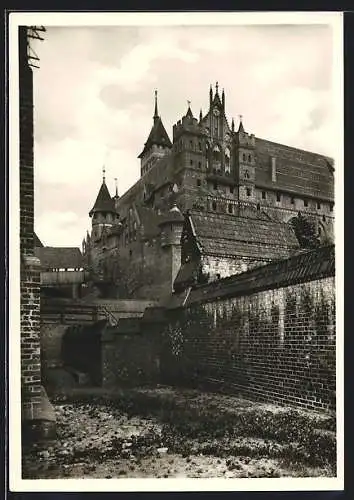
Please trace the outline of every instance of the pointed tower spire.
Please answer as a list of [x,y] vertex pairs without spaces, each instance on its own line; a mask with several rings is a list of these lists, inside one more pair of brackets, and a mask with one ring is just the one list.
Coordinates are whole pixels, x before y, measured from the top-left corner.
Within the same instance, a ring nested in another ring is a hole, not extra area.
[[157,96],[157,90],[155,90],[155,102],[154,117],[153,117],[155,122],[159,117],[158,113]]
[[213,94],[212,85],[210,85],[209,95],[210,99],[210,105],[212,104],[213,98]]
[[202,109],[200,109],[199,120],[200,123],[202,120]]
[[118,192],[118,179],[116,178],[114,178],[115,182],[115,198],[118,198],[119,197]]
[[225,107],[225,97],[224,88],[222,91],[222,105],[224,109]]
[[106,171],[105,169],[105,165],[103,165],[102,172],[102,181],[104,185],[105,183],[105,179],[106,179],[105,175]]
[[218,92],[219,85],[217,80],[216,84],[215,88],[216,86],[216,94],[217,96]]
[[194,118],[193,115],[192,111],[191,110],[191,101],[188,100],[187,102],[188,106],[188,111],[187,109],[186,117],[193,118]]
[[232,118],[231,129],[233,133],[235,129],[235,127],[234,118]]
[[240,122],[238,132],[244,132],[243,121],[242,123],[243,117],[243,115],[239,115]]

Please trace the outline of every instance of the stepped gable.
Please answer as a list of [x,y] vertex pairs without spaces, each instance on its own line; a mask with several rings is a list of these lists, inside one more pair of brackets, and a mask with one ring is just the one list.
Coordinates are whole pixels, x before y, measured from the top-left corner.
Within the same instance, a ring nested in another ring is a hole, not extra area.
[[98,194],[94,205],[89,214],[91,216],[96,212],[109,212],[116,213],[114,199],[111,197],[106,184],[105,181],[103,181]]
[[[329,157],[276,143],[267,140],[256,138],[256,153],[257,157],[256,178],[256,186],[272,189],[279,189],[291,193],[298,196],[313,196],[332,201],[334,198],[333,160]],[[276,182],[272,182],[271,177],[271,157],[276,157]]]
[[36,247],[35,250],[35,256],[39,258],[41,263],[41,267],[47,269],[58,269],[79,268],[83,268],[83,257],[79,248],[75,247]]
[[233,257],[240,256],[248,258],[265,259],[280,259],[288,256],[290,251],[295,251],[299,249],[299,244],[292,228],[287,224],[274,221],[222,214],[215,213],[191,212],[189,216],[192,225],[194,229],[195,237],[200,247],[203,254],[208,255]]

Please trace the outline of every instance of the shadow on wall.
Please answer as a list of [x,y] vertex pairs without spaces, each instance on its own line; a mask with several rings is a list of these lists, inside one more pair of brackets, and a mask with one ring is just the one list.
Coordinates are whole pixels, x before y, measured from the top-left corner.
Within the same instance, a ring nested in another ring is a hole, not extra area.
[[71,377],[76,385],[87,385],[95,387],[101,386],[102,382],[101,338],[102,332],[107,327],[107,320],[101,320],[92,325],[74,325],[68,328],[62,338],[61,354],[63,366],[69,377]]

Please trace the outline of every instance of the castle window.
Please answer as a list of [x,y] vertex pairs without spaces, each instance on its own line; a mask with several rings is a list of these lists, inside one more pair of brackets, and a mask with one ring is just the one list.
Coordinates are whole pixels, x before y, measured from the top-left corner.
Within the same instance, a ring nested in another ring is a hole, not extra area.
[[250,155],[248,155],[248,161],[251,162],[252,160],[252,156]]
[[226,173],[230,173],[230,150],[227,148],[226,147],[225,154],[225,171]]
[[276,194],[276,201],[279,202],[281,201],[281,195],[278,191]]
[[233,213],[233,205],[232,204],[228,204],[228,211],[229,213]]
[[198,143],[199,149],[199,151],[202,151],[202,143],[200,142]]
[[197,186],[201,186],[201,179],[197,179]]
[[246,192],[247,196],[251,196],[251,189],[250,188],[246,188]]
[[212,203],[212,208],[215,212],[217,208],[216,202],[214,200]]
[[234,187],[232,186],[230,186],[230,193],[233,194],[234,192]]
[[132,250],[129,250],[129,256],[131,259],[132,255]]
[[191,139],[190,144],[190,148],[193,149],[193,142]]
[[243,161],[246,161],[246,154],[244,154],[242,155]]
[[215,181],[213,184],[213,189],[216,190],[218,189],[217,183]]
[[308,201],[306,198],[304,201],[304,206],[307,207],[308,207]]
[[190,165],[193,165],[193,160],[191,158],[190,163]]
[[324,214],[322,218],[323,222],[326,222],[326,217]]
[[217,162],[220,161],[220,149],[218,145],[215,145],[213,149],[213,160]]
[[321,209],[321,203],[319,202],[317,202],[317,209]]
[[260,203],[257,203],[257,211],[260,211]]
[[262,199],[266,199],[266,192],[264,191],[262,191]]
[[295,200],[294,197],[291,197],[291,204],[294,205],[295,204]]
[[330,203],[330,211],[333,212],[334,206],[334,204],[332,203]]

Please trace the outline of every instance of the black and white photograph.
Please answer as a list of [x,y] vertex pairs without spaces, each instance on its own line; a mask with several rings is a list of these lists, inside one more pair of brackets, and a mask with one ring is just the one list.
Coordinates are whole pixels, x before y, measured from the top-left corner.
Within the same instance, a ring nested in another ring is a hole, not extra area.
[[10,203],[10,282],[9,387],[10,487],[16,491],[172,490],[343,489],[343,93],[342,13],[207,13],[34,13],[10,14],[9,65],[10,93],[9,169]]

